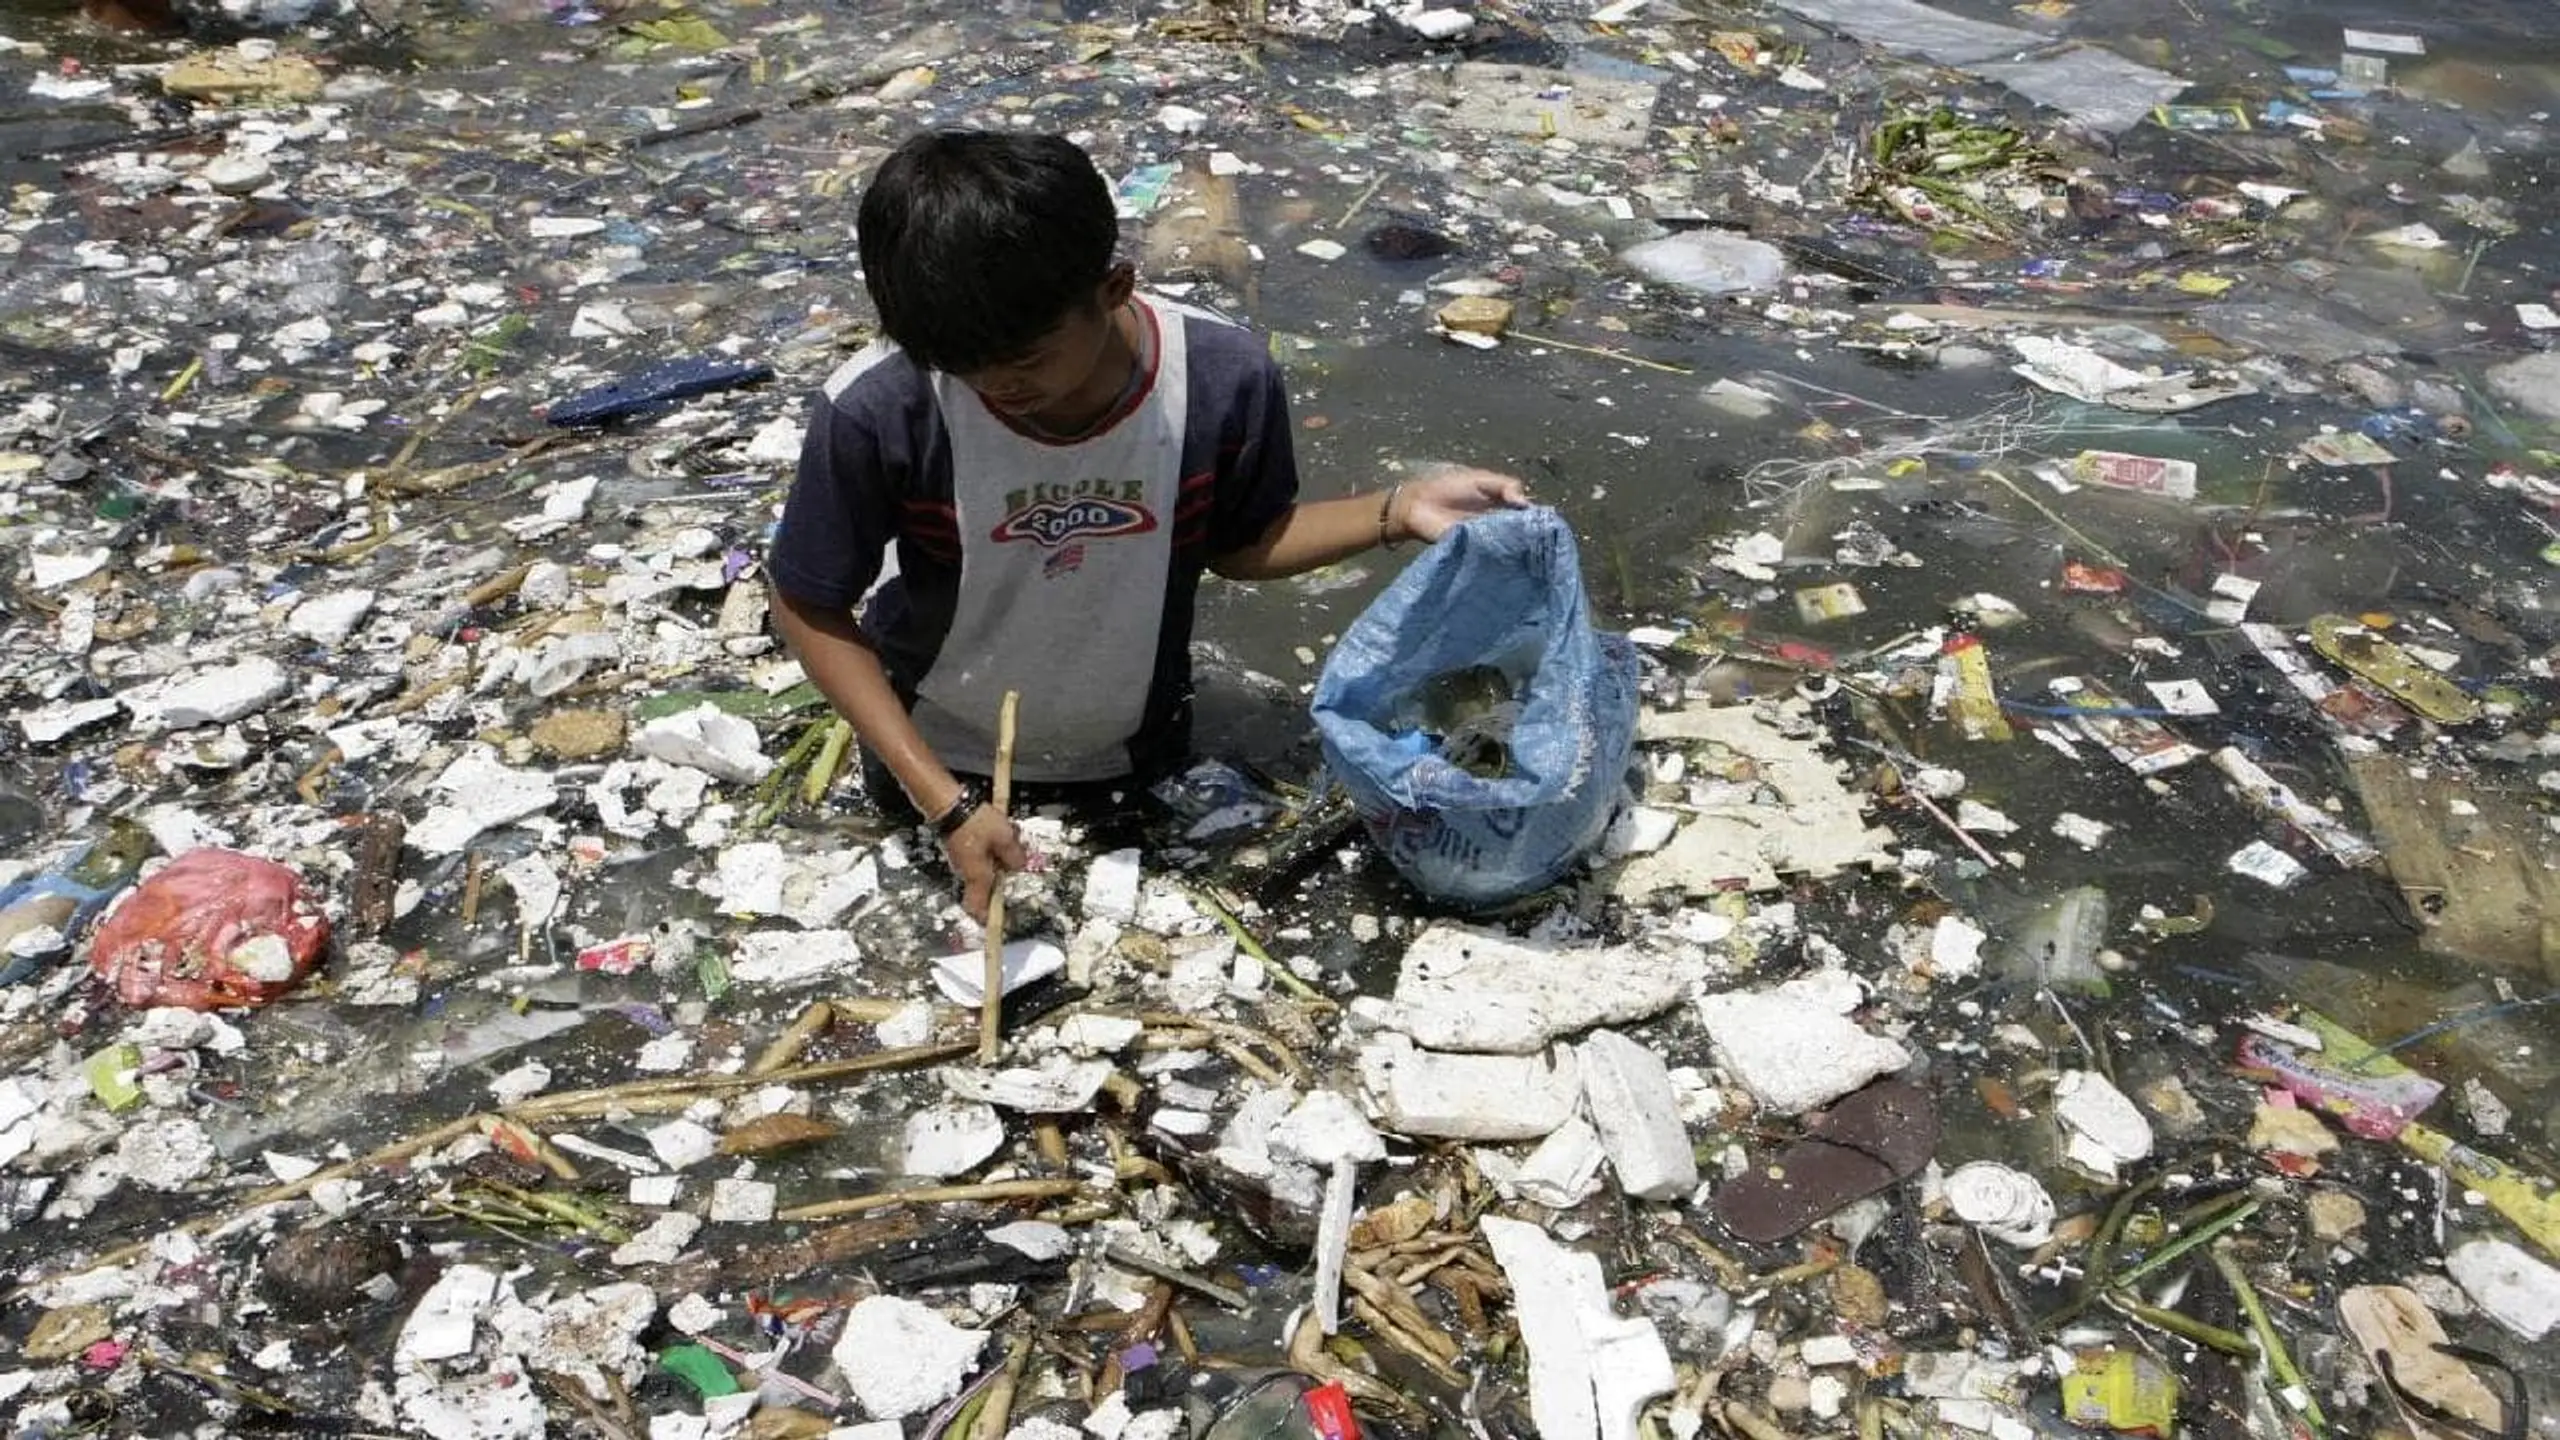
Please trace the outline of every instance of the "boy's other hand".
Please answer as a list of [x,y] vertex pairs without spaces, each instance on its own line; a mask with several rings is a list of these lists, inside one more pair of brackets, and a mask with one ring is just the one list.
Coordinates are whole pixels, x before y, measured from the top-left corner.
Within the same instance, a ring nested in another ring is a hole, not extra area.
[[1526,485],[1516,477],[1461,465],[1434,468],[1421,477],[1404,483],[1396,498],[1394,524],[1403,536],[1427,543],[1434,542],[1459,523],[1474,516],[1503,509],[1525,507],[1530,503]]
[[963,883],[962,907],[975,920],[984,924],[993,890],[1004,874],[1026,869],[1027,856],[1013,823],[992,806],[982,806],[943,842],[950,864]]

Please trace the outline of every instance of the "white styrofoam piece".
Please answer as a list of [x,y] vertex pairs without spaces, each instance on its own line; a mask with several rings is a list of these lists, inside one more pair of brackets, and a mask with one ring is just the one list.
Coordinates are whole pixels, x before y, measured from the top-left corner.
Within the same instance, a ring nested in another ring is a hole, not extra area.
[[842,929],[811,931],[758,931],[741,936],[728,963],[731,978],[738,983],[788,987],[810,984],[829,978],[847,978],[860,967],[860,950],[853,936]]
[[969,1101],[951,1101],[920,1109],[909,1116],[904,1129],[901,1166],[907,1174],[935,1178],[946,1178],[966,1173],[992,1157],[1003,1145],[1005,1134],[1002,1118],[991,1105]]
[[2499,1325],[2526,1342],[2537,1342],[2560,1321],[2560,1271],[2505,1240],[2485,1239],[2462,1244],[2447,1256],[2447,1270],[2468,1296]]
[[874,1295],[857,1302],[848,1313],[843,1331],[831,1354],[865,1413],[882,1420],[897,1420],[932,1409],[957,1394],[974,1368],[989,1332],[954,1326],[930,1307],[894,1296]]
[[[1509,1172],[1508,1184],[1522,1199],[1551,1208],[1564,1209],[1580,1203],[1595,1190],[1608,1155],[1598,1130],[1578,1114],[1551,1134]],[[1492,1159],[1491,1151],[1482,1158]]]
[[1340,1317],[1340,1292],[1357,1195],[1357,1162],[1345,1157],[1329,1165],[1319,1216],[1315,1253],[1317,1265],[1311,1302],[1323,1334],[1337,1333]]
[[141,729],[188,729],[211,724],[224,724],[259,710],[284,695],[291,687],[291,679],[281,665],[265,657],[251,656],[231,664],[190,671],[138,686],[120,696]]
[[2155,1139],[2149,1122],[2131,1100],[2103,1076],[2084,1070],[2063,1073],[2055,1087],[2055,1116],[2070,1137],[2086,1145],[2074,1145],[2073,1157],[2097,1174],[2111,1179],[2120,1166],[2149,1156]]
[[1035,1065],[989,1071],[970,1068],[945,1070],[942,1075],[946,1090],[960,1098],[978,1100],[1001,1108],[1036,1113],[1073,1113],[1085,1110],[1111,1074],[1114,1066],[1107,1060],[1074,1061],[1062,1055],[1050,1055]]
[[1790,1115],[1812,1110],[1910,1063],[1911,1056],[1898,1042],[1869,1034],[1848,1015],[1860,999],[1855,980],[1837,971],[1818,973],[1763,991],[1703,996],[1698,1005],[1718,1062],[1767,1109]]
[[[1002,953],[1003,990],[1008,995],[1065,968],[1067,958],[1064,949],[1046,940],[1028,939],[1006,943]],[[938,990],[955,1005],[976,1006],[982,1002],[985,981],[983,949],[978,949],[937,958],[931,964],[932,977]]]
[[493,1302],[499,1284],[498,1273],[483,1266],[460,1263],[445,1270],[410,1312],[395,1343],[395,1366],[406,1368],[421,1362],[452,1359],[472,1351],[477,1321]]
[[1666,1065],[1652,1050],[1617,1032],[1602,1030],[1591,1035],[1578,1046],[1586,1106],[1622,1187],[1628,1194],[1648,1200],[1671,1200],[1686,1197],[1700,1183],[1693,1148],[1679,1112],[1679,1101]]
[[1536,1053],[1553,1040],[1601,1025],[1630,1023],[1656,1015],[1676,1004],[1691,983],[1691,965],[1632,947],[1572,949],[1449,924],[1433,924],[1407,947],[1392,1000],[1380,1013],[1381,1022],[1433,1050],[1525,1055]]
[[1135,919],[1139,903],[1142,874],[1140,850],[1125,848],[1096,857],[1088,868],[1083,893],[1083,914],[1089,919],[1098,917],[1126,925]]
[[650,721],[630,738],[630,747],[635,753],[676,765],[690,766],[732,783],[756,783],[770,773],[774,762],[762,752],[762,740],[753,723],[708,704]]
[[1644,1404],[1671,1391],[1675,1382],[1669,1354],[1649,1320],[1622,1318],[1613,1311],[1597,1257],[1560,1246],[1537,1225],[1488,1215],[1479,1224],[1511,1288],[1529,1360],[1532,1416],[1543,1440],[1634,1440]]
[[1570,1048],[1559,1046],[1539,1055],[1448,1055],[1413,1048],[1399,1037],[1385,1037],[1363,1049],[1360,1058],[1364,1084],[1380,1110],[1383,1129],[1406,1135],[1481,1141],[1540,1140],[1571,1118],[1580,1099],[1580,1068]]

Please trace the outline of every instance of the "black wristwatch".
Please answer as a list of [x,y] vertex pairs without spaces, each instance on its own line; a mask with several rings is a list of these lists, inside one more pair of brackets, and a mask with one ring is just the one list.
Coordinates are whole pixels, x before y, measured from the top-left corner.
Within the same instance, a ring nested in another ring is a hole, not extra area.
[[948,838],[964,825],[974,813],[988,802],[988,794],[980,782],[964,780],[955,799],[942,813],[931,822],[938,837]]

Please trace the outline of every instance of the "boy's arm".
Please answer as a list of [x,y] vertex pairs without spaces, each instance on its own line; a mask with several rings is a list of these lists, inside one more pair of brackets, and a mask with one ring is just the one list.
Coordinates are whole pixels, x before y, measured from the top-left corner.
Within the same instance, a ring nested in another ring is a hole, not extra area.
[[1403,482],[1378,496],[1356,496],[1294,504],[1277,516],[1254,542],[1214,559],[1209,568],[1228,579],[1255,580],[1284,578],[1323,567],[1374,546],[1412,539],[1431,543],[1468,516],[1528,504],[1525,486],[1514,477],[1467,467],[1439,467],[1420,478]]
[[[845,609],[800,600],[777,590],[773,612],[778,630],[808,677],[890,771],[920,812],[929,819],[942,816],[963,799],[963,786],[928,747],[891,684],[874,648]],[[982,921],[992,889],[1002,871],[1020,870],[1027,861],[1013,827],[1006,818],[983,804],[943,841],[952,864],[964,882],[963,908]]]

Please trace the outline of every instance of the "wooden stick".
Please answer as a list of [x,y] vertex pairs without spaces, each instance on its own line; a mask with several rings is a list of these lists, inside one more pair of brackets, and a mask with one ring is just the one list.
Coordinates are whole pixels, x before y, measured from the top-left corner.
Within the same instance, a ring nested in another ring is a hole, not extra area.
[[1008,1433],[1015,1396],[1029,1361],[1031,1346],[1029,1339],[1018,1336],[1011,1340],[1002,1372],[987,1392],[984,1404],[971,1431],[972,1440],[1000,1440]]
[[[980,1022],[979,1063],[992,1064],[1000,1055],[1003,984],[1004,916],[1004,877],[999,873],[989,898],[985,938],[984,985]],[[994,766],[992,804],[1000,818],[1008,816],[1020,692],[1008,689],[1001,704]]]
[[930,1187],[884,1192],[790,1208],[777,1212],[775,1219],[790,1221],[828,1219],[902,1205],[1019,1199],[1052,1199],[1074,1194],[1084,1189],[1083,1181],[1068,1179],[1041,1179]]
[[1104,1257],[1111,1263],[1202,1295],[1228,1308],[1242,1310],[1250,1307],[1250,1299],[1240,1291],[1157,1260],[1131,1246],[1113,1243],[1104,1247]]
[[[571,1118],[589,1118],[621,1110],[648,1112],[687,1108],[702,1096],[769,1084],[811,1085],[854,1075],[941,1062],[968,1052],[965,1043],[902,1048],[849,1059],[796,1065],[762,1076],[717,1073],[663,1078],[538,1097],[494,1112],[498,1118],[520,1125]],[[322,1183],[378,1170],[476,1131],[485,1112],[474,1111],[357,1158],[334,1164],[295,1180],[243,1194],[221,1210],[170,1227],[178,1233],[202,1236],[257,1208],[301,1199]],[[0,1303],[12,1303],[37,1286],[125,1263],[149,1250],[148,1238],[111,1249],[82,1263],[29,1281],[0,1296]],[[1077,1189],[1078,1182],[1038,1182]]]
[[833,1025],[834,1008],[828,1001],[820,1000],[810,1003],[788,1028],[768,1046],[750,1067],[748,1073],[755,1076],[767,1075],[794,1063],[816,1037],[826,1032]]

